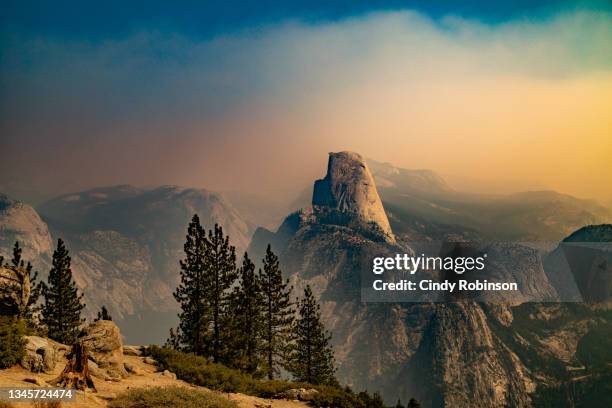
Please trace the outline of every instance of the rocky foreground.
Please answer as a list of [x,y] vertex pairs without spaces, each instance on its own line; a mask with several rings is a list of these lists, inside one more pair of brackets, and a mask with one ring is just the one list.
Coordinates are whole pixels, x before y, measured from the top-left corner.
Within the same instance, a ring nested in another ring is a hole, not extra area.
[[[119,380],[101,380],[94,377],[97,393],[83,392],[77,392],[76,402],[70,402],[70,407],[75,408],[106,407],[117,395],[130,389],[153,387],[178,386],[200,390],[208,390],[203,387],[198,387],[177,379],[169,372],[160,372],[156,366],[145,362],[145,357],[131,356],[125,356],[125,363],[137,370],[137,374],[129,374],[126,378]],[[62,356],[54,370],[47,372],[33,373],[20,366],[16,366],[9,369],[0,370],[0,387],[32,387],[47,386],[46,381],[52,380],[60,374],[66,361]],[[226,393],[217,393],[237,402],[241,408],[262,408],[266,407],[273,408],[303,408],[309,406],[305,403],[300,401],[264,399],[242,394]],[[24,404],[20,403],[19,407],[31,407],[35,404]]]
[[[70,407],[76,408],[105,407],[120,394],[131,389],[142,388],[177,386],[215,393],[235,402],[242,408],[303,408],[308,406],[304,401],[280,399],[266,399],[235,393],[223,393],[190,384],[177,378],[175,374],[167,370],[160,370],[155,360],[143,355],[141,346],[123,346],[118,328],[112,321],[98,321],[88,326],[81,340],[89,352],[88,366],[97,392],[87,392],[77,391],[76,401],[70,403]],[[20,388],[37,387],[50,387],[50,383],[61,374],[68,361],[66,357],[69,347],[45,338],[34,336],[27,336],[26,354],[19,365],[0,371],[0,387],[16,387]],[[33,404],[19,403],[19,407],[37,406]]]

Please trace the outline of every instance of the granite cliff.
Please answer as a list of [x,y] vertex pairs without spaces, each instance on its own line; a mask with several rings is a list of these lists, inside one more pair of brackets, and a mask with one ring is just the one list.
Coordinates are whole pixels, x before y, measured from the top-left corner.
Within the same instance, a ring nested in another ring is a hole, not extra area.
[[[326,177],[316,182],[311,206],[290,214],[276,232],[257,229],[249,250],[257,260],[268,242],[279,255],[283,270],[298,292],[308,283],[319,296],[327,328],[333,332],[339,379],[357,389],[381,390],[387,401],[416,397],[424,407],[529,407],[544,399],[548,391],[563,384],[566,367],[581,363],[576,351],[579,341],[601,317],[598,311],[587,306],[560,305],[552,312],[547,304],[523,303],[527,299],[519,296],[505,302],[483,303],[464,301],[449,303],[361,303],[361,271],[368,267],[372,256],[414,251],[410,242],[393,234],[369,171],[362,158],[353,152],[331,153]],[[488,250],[503,252],[503,259],[514,260],[492,266],[496,274],[522,280],[537,293],[549,299],[557,298],[556,289],[544,272],[544,261],[536,249],[514,244],[492,244]],[[526,334],[524,327],[538,326],[538,336]],[[548,327],[544,316],[549,316],[553,324]],[[432,241],[440,238],[424,236]]]

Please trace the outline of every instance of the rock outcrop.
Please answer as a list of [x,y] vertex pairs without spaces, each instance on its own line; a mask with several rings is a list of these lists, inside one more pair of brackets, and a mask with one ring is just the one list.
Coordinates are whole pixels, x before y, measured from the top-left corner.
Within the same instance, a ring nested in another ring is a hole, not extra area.
[[23,314],[27,306],[30,297],[31,287],[29,275],[25,269],[21,268],[5,267],[0,265],[0,315],[13,316]]
[[86,348],[90,360],[94,362],[90,368],[93,375],[97,377],[115,379],[125,378],[127,374],[124,364],[123,345],[120,330],[113,321],[99,320],[89,325],[79,339]]
[[33,372],[52,372],[55,368],[58,362],[69,348],[65,345],[56,342],[50,339],[37,336],[26,336],[25,354],[20,363],[22,367]]
[[345,151],[337,153],[330,153],[326,177],[316,181],[314,187],[312,202],[315,213],[320,212],[321,222],[344,224],[355,227],[362,223],[365,228],[373,229],[390,242],[394,242],[395,240],[381,200],[377,191],[375,183],[364,159],[357,153]]
[[35,270],[43,271],[47,270],[50,265],[51,257],[53,250],[53,242],[47,225],[41,218],[34,208],[29,205],[0,194],[0,254],[6,259],[10,259],[15,241],[19,241],[20,245],[23,250],[24,259],[31,261]]

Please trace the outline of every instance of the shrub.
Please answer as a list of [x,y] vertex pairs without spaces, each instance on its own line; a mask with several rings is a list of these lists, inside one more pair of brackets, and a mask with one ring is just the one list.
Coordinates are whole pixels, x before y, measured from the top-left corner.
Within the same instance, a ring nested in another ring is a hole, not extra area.
[[61,408],[62,406],[61,402],[57,401],[52,401],[40,402],[40,401],[34,403],[34,408]]
[[147,349],[149,354],[158,361],[161,369],[167,369],[175,373],[178,378],[195,385],[204,386],[211,389],[226,392],[235,392],[267,398],[297,386],[289,382],[275,380],[269,381],[262,381],[238,370],[232,369],[220,364],[211,363],[206,358],[189,353],[185,353],[170,349],[152,346]]
[[23,322],[14,317],[0,316],[0,368],[6,368],[17,364],[23,357],[25,353],[25,341],[23,337],[25,332],[25,330]]
[[156,359],[161,369],[174,372],[178,378],[187,382],[219,391],[239,393],[265,398],[273,398],[285,391],[297,388],[314,388],[319,392],[309,404],[315,407],[356,408],[384,408],[382,400],[378,394],[371,395],[365,391],[355,395],[349,388],[343,389],[335,386],[325,385],[313,385],[302,383],[278,380],[260,380],[238,370],[228,368],[224,365],[212,363],[206,358],[193,354],[156,346],[150,346],[146,353]]
[[238,405],[228,399],[208,391],[204,391],[175,386],[169,387],[157,387],[133,389],[121,394],[109,404],[109,408],[164,408],[168,407],[179,408],[238,408]]

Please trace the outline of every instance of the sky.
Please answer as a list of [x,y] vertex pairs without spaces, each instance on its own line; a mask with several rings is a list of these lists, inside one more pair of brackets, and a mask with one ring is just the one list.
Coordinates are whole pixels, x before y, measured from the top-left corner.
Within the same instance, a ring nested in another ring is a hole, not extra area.
[[221,190],[237,190],[289,200],[324,173],[328,151],[349,150],[405,168],[425,168],[437,171],[458,189],[491,192],[549,189],[612,203],[612,7],[609,1],[580,2],[530,1],[333,1],[114,2],[3,2],[0,18],[0,189],[22,196],[41,197],[98,186],[129,183],[144,186],[174,184]]

